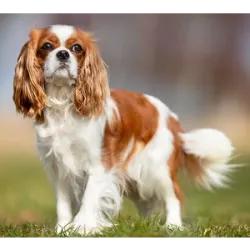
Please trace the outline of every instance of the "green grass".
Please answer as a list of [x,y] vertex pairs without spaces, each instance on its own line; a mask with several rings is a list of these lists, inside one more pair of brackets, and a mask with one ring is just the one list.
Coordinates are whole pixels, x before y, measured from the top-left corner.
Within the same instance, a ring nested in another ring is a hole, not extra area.
[[[186,227],[181,230],[164,228],[164,217],[161,215],[157,215],[150,219],[146,219],[140,218],[132,204],[126,200],[123,208],[120,214],[116,220],[117,225],[110,229],[105,230],[100,234],[92,235],[98,237],[207,237],[250,237],[250,194],[249,196],[250,185],[249,179],[250,175],[250,158],[246,157],[238,158],[236,162],[245,162],[247,166],[239,170],[232,175],[232,183],[230,189],[223,189],[210,192],[201,189],[197,189],[192,183],[191,179],[186,175],[180,175],[181,185],[185,195],[185,204],[183,210],[183,220]],[[38,157],[34,157],[22,155],[0,156],[0,237],[66,237],[66,232],[58,236],[54,231],[54,226],[56,218],[54,198],[54,195]],[[78,237],[80,235],[74,234],[70,236]]]

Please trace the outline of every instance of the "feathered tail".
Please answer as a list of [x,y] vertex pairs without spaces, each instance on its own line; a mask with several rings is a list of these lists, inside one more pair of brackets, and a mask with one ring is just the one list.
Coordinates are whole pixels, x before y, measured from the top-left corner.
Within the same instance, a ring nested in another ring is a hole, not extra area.
[[179,133],[180,138],[182,142],[182,149],[184,153],[186,161],[185,167],[191,175],[193,175],[200,184],[205,188],[210,189],[213,187],[225,187],[229,179],[228,175],[231,171],[236,165],[230,164],[228,163],[232,156],[233,148],[230,140],[221,132],[217,130],[213,129],[200,129],[185,133]]

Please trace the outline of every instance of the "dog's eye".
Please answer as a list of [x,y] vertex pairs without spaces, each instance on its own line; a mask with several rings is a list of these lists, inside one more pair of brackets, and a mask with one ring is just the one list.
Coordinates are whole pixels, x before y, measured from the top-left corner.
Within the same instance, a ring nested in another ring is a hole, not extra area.
[[50,43],[45,43],[41,48],[41,49],[49,51],[52,50],[53,47],[52,46]]
[[71,51],[75,52],[79,52],[82,51],[82,47],[78,44],[76,44],[72,46]]

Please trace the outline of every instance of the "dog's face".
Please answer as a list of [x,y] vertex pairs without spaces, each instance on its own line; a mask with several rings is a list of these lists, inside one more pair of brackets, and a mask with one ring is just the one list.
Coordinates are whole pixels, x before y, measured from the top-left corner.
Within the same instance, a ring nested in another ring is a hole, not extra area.
[[103,103],[106,99],[108,91],[108,83],[107,74],[104,63],[93,40],[90,35],[83,31],[70,26],[62,25],[56,25],[43,29],[35,29],[30,32],[30,39],[25,44],[21,50],[15,72],[14,87],[14,101],[16,105],[17,111],[21,112],[30,117],[34,117],[41,115],[46,105],[46,85],[51,84],[58,86],[65,84],[72,86],[74,93],[74,104],[79,115],[84,115],[89,116],[102,113],[103,109]]
[[44,72],[45,81],[48,83],[61,84],[67,83],[72,84],[76,81],[78,74],[78,68],[81,68],[82,66],[87,48],[87,36],[83,32],[76,30],[70,26],[54,26],[50,29],[45,29],[41,31],[38,38],[37,55],[38,60],[40,65]]

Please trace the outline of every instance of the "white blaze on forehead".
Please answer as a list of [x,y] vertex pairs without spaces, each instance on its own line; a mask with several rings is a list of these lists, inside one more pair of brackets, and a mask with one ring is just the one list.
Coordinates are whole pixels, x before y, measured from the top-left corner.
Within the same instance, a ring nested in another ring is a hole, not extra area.
[[[51,25],[49,31],[57,37],[59,41],[60,45],[52,51],[51,51],[46,59],[44,69],[44,73],[46,80],[46,81],[50,83],[54,81],[56,85],[64,84],[65,80],[70,85],[75,82],[71,78],[76,79],[78,70],[78,65],[76,57],[72,54],[70,50],[66,48],[66,41],[72,36],[76,29],[72,26],[64,25]],[[61,64],[60,60],[59,60],[57,55],[60,50],[66,50],[69,54],[69,58],[66,63],[68,67],[67,69],[65,68],[60,68]]]
[[69,38],[70,38],[74,31],[74,27],[73,26],[63,25],[52,25],[51,28],[51,32],[55,34],[59,39],[62,47],[63,44],[64,46],[65,41]]

